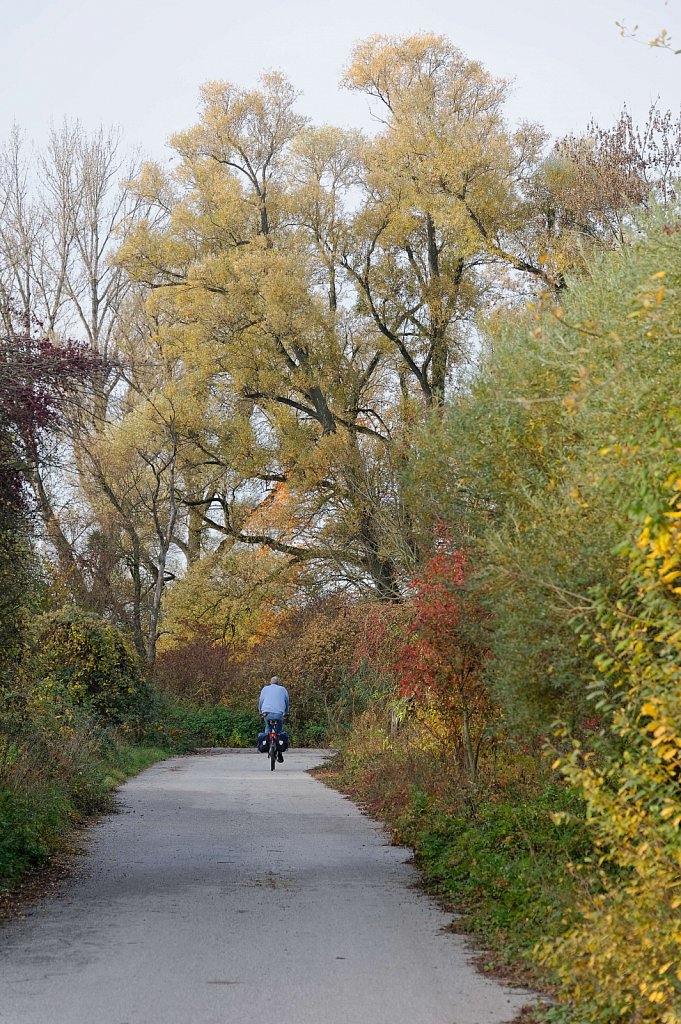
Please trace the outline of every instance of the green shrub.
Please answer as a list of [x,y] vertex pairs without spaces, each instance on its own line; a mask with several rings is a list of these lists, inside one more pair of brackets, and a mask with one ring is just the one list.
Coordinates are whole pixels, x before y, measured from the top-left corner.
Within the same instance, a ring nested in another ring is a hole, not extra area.
[[1,340],[3,374],[0,401],[0,653],[0,684],[14,671],[22,653],[25,610],[33,602],[40,587],[42,574],[39,559],[32,543],[32,530],[22,478],[22,467],[25,461],[15,425],[5,406],[8,395],[6,388],[12,372],[8,363],[7,340],[6,336]]
[[142,676],[138,657],[122,631],[98,617],[75,608],[66,609],[41,615],[32,622],[29,633],[28,672],[34,683],[37,703],[50,702],[67,707],[82,707],[108,722],[119,724],[140,722],[150,708],[150,690]]
[[153,700],[153,709],[141,738],[148,742],[165,746],[170,750],[185,752],[200,747],[246,747],[255,746],[257,734],[261,727],[261,720],[256,711],[230,707],[223,704],[212,704],[198,705],[179,701],[166,694],[155,693]]
[[548,933],[556,933],[575,895],[575,886],[568,865],[591,849],[585,830],[582,803],[567,786],[547,783],[535,790],[501,800],[484,796],[477,805],[457,813],[439,813],[421,792],[414,792],[401,826],[409,833],[426,877],[465,914],[467,924],[487,945],[503,953],[504,958],[532,962],[535,943]]
[[[255,746],[257,734],[263,727],[261,718],[256,711],[222,704],[210,704],[198,705],[176,701],[164,694],[155,696],[153,707],[147,726],[141,736],[145,741],[163,745],[173,750],[188,751],[202,747],[235,747],[246,748]],[[328,741],[329,723],[303,717],[297,718],[293,713],[286,726],[292,745],[305,747],[322,745]]]
[[28,871],[44,864],[54,852],[61,848],[75,821],[108,808],[111,790],[127,776],[165,755],[158,747],[129,746],[120,740],[120,736],[81,708],[74,707],[68,716],[49,703],[36,707],[21,692],[0,691],[0,889],[9,888]]
[[593,259],[584,278],[573,280],[559,298],[547,296],[532,308],[498,316],[486,337],[481,366],[467,393],[450,403],[442,416],[434,416],[415,448],[408,489],[417,519],[424,491],[427,514],[444,518],[453,537],[466,539],[477,567],[481,597],[491,614],[493,656],[488,669],[491,685],[504,704],[507,719],[521,734],[544,734],[558,716],[577,729],[593,714],[587,694],[592,667],[586,650],[574,641],[574,623],[589,613],[591,588],[615,583],[620,569],[614,549],[627,533],[626,501],[646,467],[655,463],[661,420],[677,403],[673,369],[680,363],[681,232],[654,211],[629,246]]
[[261,727],[261,720],[256,712],[230,708],[222,705],[189,708],[184,712],[183,721],[187,741],[193,746],[218,747],[254,747],[257,734]]
[[39,793],[20,792],[0,786],[0,891],[9,887],[28,871],[41,866],[48,860],[65,823],[70,821],[70,807],[65,793],[55,784]]

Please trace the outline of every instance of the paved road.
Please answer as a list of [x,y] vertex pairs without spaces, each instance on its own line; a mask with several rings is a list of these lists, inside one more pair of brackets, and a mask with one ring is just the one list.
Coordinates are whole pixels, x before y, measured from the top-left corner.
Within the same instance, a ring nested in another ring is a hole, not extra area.
[[274,774],[257,752],[233,750],[165,761],[126,784],[121,791],[121,812],[97,824],[86,857],[61,894],[33,909],[27,918],[0,929],[0,1021],[4,1024],[228,1024],[271,1020],[271,1002],[276,999],[279,1024],[491,1024],[511,1021],[527,998],[475,973],[462,937],[443,931],[450,919],[414,887],[415,874],[405,849],[391,847],[380,827],[365,818],[351,802],[311,778],[305,770],[321,762],[324,751],[291,751]]

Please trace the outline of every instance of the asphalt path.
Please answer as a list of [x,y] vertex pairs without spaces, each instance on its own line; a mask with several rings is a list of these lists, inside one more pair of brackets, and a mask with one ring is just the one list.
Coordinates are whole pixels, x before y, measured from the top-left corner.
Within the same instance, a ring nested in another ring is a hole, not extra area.
[[476,972],[465,939],[446,929],[452,920],[418,889],[408,850],[390,845],[386,833],[341,795],[313,779],[306,770],[322,762],[326,751],[292,750],[273,774],[265,757],[252,750],[231,750],[168,760],[142,773],[120,789],[120,810],[93,827],[86,854],[59,894],[35,906],[25,918],[0,927],[0,1021],[4,1024],[226,1024],[262,1021],[290,1024],[501,1024],[512,1020],[528,997]]

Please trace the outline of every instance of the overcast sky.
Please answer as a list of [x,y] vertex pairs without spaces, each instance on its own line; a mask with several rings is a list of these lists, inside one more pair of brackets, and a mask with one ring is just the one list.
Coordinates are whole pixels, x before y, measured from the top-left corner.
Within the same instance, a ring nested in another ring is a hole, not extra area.
[[615,21],[639,24],[643,40],[667,27],[681,48],[681,0],[519,0],[256,0],[0,0],[3,57],[0,66],[0,138],[16,123],[39,142],[52,122],[78,117],[88,126],[119,124],[131,144],[139,144],[146,153],[163,159],[168,135],[196,121],[198,86],[209,79],[225,79],[251,87],[262,69],[280,68],[304,94],[299,107],[315,121],[365,127],[370,124],[365,98],[339,90],[337,83],[355,41],[375,33],[400,34],[429,30],[445,34],[470,57],[481,60],[493,74],[514,79],[509,118],[541,121],[554,136],[582,129],[593,115],[603,125],[611,124],[625,101],[639,120],[659,94],[662,106],[680,111],[681,58],[620,37]]

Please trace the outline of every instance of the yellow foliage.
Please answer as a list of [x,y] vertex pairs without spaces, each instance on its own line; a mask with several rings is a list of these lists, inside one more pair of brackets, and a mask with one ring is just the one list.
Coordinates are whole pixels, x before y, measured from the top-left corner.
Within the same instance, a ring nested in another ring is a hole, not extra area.
[[587,804],[587,817],[602,868],[582,898],[562,938],[538,951],[542,960],[556,971],[574,1008],[575,1021],[604,1022],[635,1021],[639,1024],[680,1024],[681,1020],[681,896],[681,655],[678,600],[669,581],[670,567],[679,561],[681,546],[679,476],[673,475],[666,484],[667,507],[663,515],[646,516],[630,553],[630,567],[618,601],[601,609],[601,646],[609,635],[616,645],[596,659],[605,670],[611,696],[600,701],[608,707],[613,732],[621,745],[621,754],[610,752],[596,759],[585,760],[578,745],[562,765],[565,776],[580,790]]

